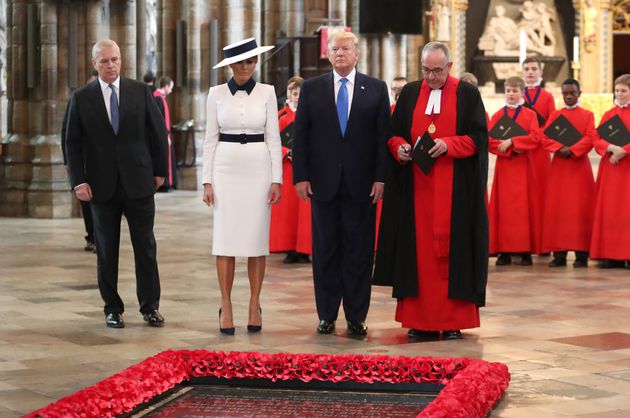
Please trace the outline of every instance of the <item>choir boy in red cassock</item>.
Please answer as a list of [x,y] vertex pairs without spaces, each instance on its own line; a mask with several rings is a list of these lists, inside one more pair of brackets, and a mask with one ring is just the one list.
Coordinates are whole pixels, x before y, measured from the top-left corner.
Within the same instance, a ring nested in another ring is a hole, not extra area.
[[[565,106],[551,114],[545,126],[545,130],[562,116],[583,136],[570,147],[545,136],[541,129],[541,135],[523,139],[514,138],[514,146],[518,149],[530,149],[538,147],[554,153],[548,181],[547,191],[543,206],[542,233],[542,252],[553,251],[554,259],[549,263],[550,267],[566,266],[567,249],[575,251],[576,259],[573,264],[574,267],[586,267],[591,237],[595,199],[595,183],[588,154],[593,146],[593,141],[596,136],[593,113],[580,107],[578,101],[581,93],[578,81],[569,78],[562,83],[562,94]],[[527,143],[530,138],[535,140]]]
[[[525,101],[525,106],[530,108],[535,111],[538,119],[538,125],[542,127],[555,109],[555,103],[553,95],[542,86],[543,78],[543,73],[542,64],[539,58],[535,56],[530,56],[525,59],[522,65],[524,78],[526,85],[523,91],[523,98]],[[550,153],[541,147],[531,150],[531,157],[533,161],[538,181],[539,202],[544,202],[550,169]]]
[[532,265],[531,253],[540,251],[540,206],[538,183],[532,155],[529,151],[517,148],[514,143],[520,139],[527,143],[536,139],[527,138],[538,134],[538,123],[535,112],[523,105],[522,92],[524,84],[520,77],[510,77],[505,82],[506,105],[492,116],[489,126],[491,130],[505,114],[528,133],[527,135],[501,140],[489,136],[489,151],[497,156],[493,183],[489,205],[490,237],[490,254],[498,254],[496,266],[511,264],[513,252],[522,254],[521,265]]
[[[281,192],[285,194],[280,202],[272,207],[270,233],[270,252],[288,252],[283,261],[284,264],[301,263],[309,263],[311,250],[311,234],[310,203],[301,201],[297,196],[292,185],[292,178],[293,172],[291,160],[290,148],[283,145],[282,149],[283,155],[283,182],[281,186]],[[295,113],[303,79],[297,76],[292,78],[288,81],[287,96],[287,106],[279,111],[279,128],[282,136],[286,134],[288,129],[292,134],[294,127]]]
[[[601,260],[597,267],[607,268],[630,268],[630,159],[627,155],[630,151],[630,144],[620,146],[612,144],[598,136],[595,142],[595,149],[602,157],[600,164],[597,181],[597,195],[590,252],[591,258]],[[602,118],[602,123],[606,122],[615,116],[620,117],[625,126],[626,130],[630,131],[630,74],[624,74],[615,79],[614,86],[615,106],[604,114]]]
[[[488,161],[487,146],[487,127],[484,108],[478,89],[449,75],[451,63],[449,49],[439,41],[425,44],[421,56],[424,80],[408,83],[403,89],[392,118],[392,136],[388,142],[392,167],[386,184],[374,275],[374,284],[393,286],[393,296],[398,300],[395,319],[409,329],[408,336],[413,339],[437,339],[442,331],[442,339],[462,339],[461,329],[480,327],[478,307],[485,305],[485,289],[487,281],[488,246],[487,213],[484,197],[486,189]],[[426,176],[411,159],[412,146],[426,131],[436,143],[428,152],[436,162]]]

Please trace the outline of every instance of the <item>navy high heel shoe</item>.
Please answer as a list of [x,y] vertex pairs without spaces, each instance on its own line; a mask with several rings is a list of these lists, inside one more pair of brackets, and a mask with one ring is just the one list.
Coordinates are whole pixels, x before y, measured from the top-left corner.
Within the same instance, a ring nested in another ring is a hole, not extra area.
[[234,335],[235,333],[235,327],[231,327],[223,328],[221,326],[221,315],[222,311],[223,310],[219,309],[219,325],[220,333],[227,335]]
[[[247,328],[247,329],[249,333],[253,333],[260,332],[262,328],[262,324],[260,325],[249,325],[248,323]],[[262,310],[263,309],[259,308],[260,313],[262,316]],[[261,320],[262,322],[262,317]]]

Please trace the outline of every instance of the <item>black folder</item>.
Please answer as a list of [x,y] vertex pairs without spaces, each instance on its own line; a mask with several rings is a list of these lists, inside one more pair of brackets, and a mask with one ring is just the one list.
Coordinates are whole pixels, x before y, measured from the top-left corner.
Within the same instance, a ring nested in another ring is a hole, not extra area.
[[530,104],[526,101],[525,100],[524,106],[532,110],[536,113],[537,119],[539,126],[539,127],[543,127],[546,122],[546,118],[541,114]]
[[502,140],[506,140],[518,136],[523,136],[529,134],[522,127],[511,118],[508,115],[504,114],[489,132],[489,135],[496,139]]
[[281,143],[283,147],[291,148],[291,144],[293,140],[294,122],[292,122],[284,128],[280,133]]
[[435,143],[427,131],[417,140],[412,152],[412,159],[418,166],[422,172],[426,175],[430,172],[436,160],[429,155],[429,151],[435,144]]
[[544,135],[551,139],[560,143],[565,146],[570,147],[579,141],[583,136],[570,122],[564,115],[559,115],[544,131]]
[[630,143],[630,134],[621,118],[617,114],[599,126],[597,130],[601,138],[612,144],[619,146],[624,146]]

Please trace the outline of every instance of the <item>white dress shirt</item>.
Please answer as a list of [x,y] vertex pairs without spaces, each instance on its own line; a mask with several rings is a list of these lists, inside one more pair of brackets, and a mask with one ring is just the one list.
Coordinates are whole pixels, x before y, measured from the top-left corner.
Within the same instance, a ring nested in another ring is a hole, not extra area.
[[[348,117],[351,109],[355,80],[356,74],[356,68],[353,68],[350,74],[345,77],[348,81],[347,80],[346,85],[348,92]],[[335,71],[333,71],[334,79],[334,94],[335,104],[336,104],[339,91],[341,87],[341,78],[344,78]]]
[[[108,83],[99,78],[98,78],[106,108],[109,120],[111,124],[111,112],[110,108],[111,90]],[[120,109],[120,76],[112,83],[116,91],[116,95],[118,100],[119,107]]]

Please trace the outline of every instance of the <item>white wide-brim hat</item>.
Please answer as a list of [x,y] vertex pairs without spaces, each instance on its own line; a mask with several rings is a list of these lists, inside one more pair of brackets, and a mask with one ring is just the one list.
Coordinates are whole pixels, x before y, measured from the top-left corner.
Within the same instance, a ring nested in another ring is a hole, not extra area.
[[231,44],[223,48],[224,55],[224,59],[214,66],[213,69],[215,69],[234,63],[238,62],[251,57],[256,56],[269,50],[274,48],[274,46],[257,46],[255,38],[249,38]]

